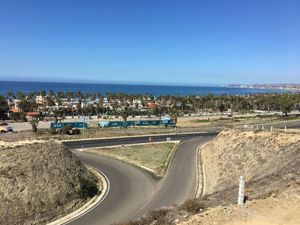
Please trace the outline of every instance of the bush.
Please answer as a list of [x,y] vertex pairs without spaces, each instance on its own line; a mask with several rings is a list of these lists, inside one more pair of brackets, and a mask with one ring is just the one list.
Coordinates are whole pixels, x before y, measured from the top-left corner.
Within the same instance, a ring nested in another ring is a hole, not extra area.
[[71,130],[73,129],[73,125],[69,124],[68,124],[65,126],[61,129],[60,128],[60,133],[63,134],[71,134]]
[[50,129],[50,134],[54,135],[52,134],[58,134],[58,131],[55,129]]
[[149,217],[150,221],[153,222],[151,221],[156,221],[156,223],[154,224],[160,225],[171,224],[168,222],[167,213],[168,215],[168,210],[166,209],[160,209],[150,212]]
[[10,119],[16,121],[27,122],[26,115],[24,112],[19,112],[15,113],[11,113],[10,115]]
[[88,180],[83,178],[83,179],[80,180],[80,187],[78,191],[79,196],[82,198],[87,199],[85,198],[96,196],[94,195],[98,194],[98,188],[96,182],[92,180]]
[[77,129],[72,129],[71,131],[72,133],[70,134],[75,135],[80,135],[81,133],[80,129],[79,129],[75,128]]
[[186,201],[181,205],[178,207],[182,210],[184,210],[190,213],[196,213],[203,209],[204,207],[204,205],[200,203],[197,199],[190,199]]

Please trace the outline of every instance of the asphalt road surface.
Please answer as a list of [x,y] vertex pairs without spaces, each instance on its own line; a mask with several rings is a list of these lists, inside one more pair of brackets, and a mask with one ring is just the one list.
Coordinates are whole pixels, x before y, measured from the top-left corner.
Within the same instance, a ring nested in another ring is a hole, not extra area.
[[151,142],[157,142],[166,141],[167,138],[170,138],[172,140],[184,140],[192,138],[201,136],[202,137],[215,135],[219,132],[215,131],[217,132],[206,132],[184,133],[173,134],[151,135],[142,136],[128,137],[114,138],[108,139],[99,139],[85,140],[81,140],[63,141],[64,145],[69,149],[75,149],[86,148],[97,147],[112,146],[116,145],[129,144],[144,143],[149,142],[149,138],[151,138]]
[[[163,179],[158,179],[147,172],[129,164],[116,160],[78,151],[74,151],[77,156],[87,165],[94,167],[102,171],[107,177],[110,182],[110,190],[107,196],[101,204],[88,213],[69,224],[74,225],[102,225],[122,222],[136,218],[154,209],[180,203],[194,196],[196,189],[196,155],[198,146],[213,138],[217,134],[213,133],[178,137],[177,138],[183,140],[177,149],[166,175]],[[81,141],[75,145],[68,143],[65,145],[74,149],[84,144],[90,147],[104,146],[102,139],[101,142],[91,143],[94,141]],[[142,139],[137,138],[132,142],[127,138],[123,138],[120,144],[133,143],[142,143]],[[114,145],[119,142],[114,139]],[[163,140],[165,140],[166,136],[162,136]]]

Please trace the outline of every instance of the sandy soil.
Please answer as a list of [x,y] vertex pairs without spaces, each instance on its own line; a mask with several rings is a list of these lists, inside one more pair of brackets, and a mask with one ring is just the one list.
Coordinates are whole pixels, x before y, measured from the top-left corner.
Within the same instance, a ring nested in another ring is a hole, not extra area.
[[191,218],[187,221],[178,224],[181,225],[199,225],[197,224],[206,225],[300,225],[300,185],[292,185],[286,190],[282,193],[278,195],[273,194],[270,198],[255,200],[247,202],[244,206],[232,205],[224,207],[217,207],[209,210],[204,213],[196,215]]
[[45,141],[43,140],[38,140],[32,139],[34,140],[27,139],[27,140],[11,142],[8,142],[0,141],[0,148],[1,150],[8,149],[13,149],[13,148],[25,146],[32,145],[39,143],[45,143]]
[[[204,146],[201,153],[202,163],[205,172],[204,195],[211,194],[222,191],[226,189],[236,187],[240,176],[244,176],[246,183],[254,184],[255,183],[275,183],[274,188],[293,178],[300,179],[300,135],[292,133],[259,131],[261,132],[233,130],[225,130],[218,135],[216,139]],[[249,198],[256,198],[261,193],[267,192],[267,190],[253,189],[248,189]],[[266,189],[271,189],[271,187]]]

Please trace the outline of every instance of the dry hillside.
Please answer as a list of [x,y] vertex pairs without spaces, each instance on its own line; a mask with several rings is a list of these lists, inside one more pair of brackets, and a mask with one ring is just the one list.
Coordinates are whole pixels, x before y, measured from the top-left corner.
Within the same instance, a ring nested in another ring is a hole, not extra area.
[[[200,224],[207,225],[272,225],[276,224],[281,225],[293,225],[300,224],[300,135],[296,133],[274,132],[258,131],[260,132],[233,130],[225,130],[218,135],[214,140],[205,145],[202,149],[201,157],[205,175],[203,192],[204,196],[200,201],[216,207],[194,216],[188,220],[180,223],[182,225],[196,225]],[[236,205],[237,197],[237,186],[240,174],[244,176],[246,181],[246,195],[249,199],[243,207]],[[224,206],[216,206],[221,204]]]
[[246,182],[246,195],[251,199],[269,196],[272,192],[281,190],[288,184],[293,181],[300,183],[300,135],[291,133],[259,131],[260,132],[233,130],[225,130],[218,135],[215,139],[207,144],[203,147],[201,155],[205,175],[203,195],[207,195],[220,193],[224,196],[223,201],[235,200],[239,178],[242,174]]
[[24,225],[29,224],[44,224],[48,221],[53,220],[76,209],[86,202],[89,197],[97,192],[96,179],[80,162],[72,153],[64,149],[64,147],[56,142],[49,142],[45,143],[39,143],[32,145],[27,145],[9,149],[2,146],[0,150],[0,224],[8,224],[13,225],[20,224]]
[[208,210],[204,213],[193,216],[186,221],[180,223],[179,225],[251,225],[300,225],[300,186],[294,184],[289,187],[279,194],[274,194],[270,197],[263,199],[254,200],[246,202],[245,206],[241,207],[237,205],[221,206],[213,208]]

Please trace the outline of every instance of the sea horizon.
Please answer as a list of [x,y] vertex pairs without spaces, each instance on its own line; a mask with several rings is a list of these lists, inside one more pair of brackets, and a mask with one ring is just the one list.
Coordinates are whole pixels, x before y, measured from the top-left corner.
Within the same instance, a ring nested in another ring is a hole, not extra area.
[[35,91],[44,91],[48,92],[52,90],[56,92],[60,91],[64,92],[73,91],[79,91],[83,93],[100,93],[105,96],[108,93],[116,93],[139,94],[150,94],[154,96],[165,95],[185,96],[192,95],[197,95],[201,96],[210,94],[219,95],[227,94],[232,95],[259,94],[257,93],[279,93],[286,92],[283,90],[257,89],[251,88],[246,88],[230,87],[225,84],[205,84],[201,85],[175,84],[157,84],[127,83],[109,83],[103,82],[99,83],[83,82],[75,82],[61,81],[57,82],[51,81],[6,81],[0,81],[0,95],[6,95],[10,92],[15,92],[13,93],[22,92],[27,93]]

